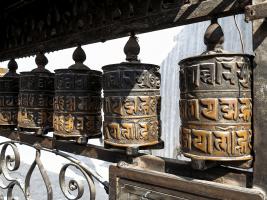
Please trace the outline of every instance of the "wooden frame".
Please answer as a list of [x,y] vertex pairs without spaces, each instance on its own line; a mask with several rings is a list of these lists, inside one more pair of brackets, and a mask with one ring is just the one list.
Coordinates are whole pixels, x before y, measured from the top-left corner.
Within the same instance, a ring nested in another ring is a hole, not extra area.
[[[227,0],[192,0],[190,1],[173,1],[176,3],[170,4],[166,0],[164,9],[156,6],[154,10],[150,12],[148,7],[145,11],[133,16],[120,16],[119,19],[112,18],[108,23],[99,25],[103,21],[98,21],[94,18],[95,28],[89,27],[82,30],[76,29],[72,32],[67,32],[63,34],[56,35],[51,34],[38,40],[33,38],[25,43],[21,43],[23,35],[31,33],[31,29],[25,29],[25,33],[19,35],[9,36],[0,33],[0,60],[3,61],[8,59],[34,55],[41,47],[43,51],[48,52],[74,46],[78,43],[83,44],[87,44],[126,36],[129,32],[134,30],[138,33],[147,32],[207,20],[216,17],[222,17],[242,13],[244,13],[245,7],[251,3],[251,1]],[[253,22],[253,42],[254,50],[256,55],[253,73],[253,100],[254,108],[253,112],[254,140],[254,158],[255,158],[253,174],[246,172],[239,184],[245,187],[249,186],[261,188],[265,192],[267,192],[267,141],[266,137],[267,123],[267,102],[266,98],[267,90],[267,73],[265,68],[267,65],[267,19],[258,19]],[[128,160],[129,156],[122,151],[118,151],[108,150],[94,146],[84,147],[66,143],[56,142],[48,138],[42,138],[34,136],[24,136],[14,132],[12,133],[2,133],[4,137],[33,143],[33,141],[40,143],[45,147],[53,149],[60,149],[68,152],[68,146],[73,146],[69,151],[86,156],[113,162],[121,160]],[[23,24],[25,21],[24,14],[30,8],[26,6],[40,6],[37,1],[31,1],[34,2],[23,6],[8,8],[5,12],[6,16],[1,15],[0,22],[4,31],[17,24]],[[165,159],[167,165],[166,172],[174,173],[183,167],[185,176],[202,179],[209,171],[195,173],[188,165],[181,165],[174,160],[170,161]],[[238,174],[236,170],[226,168],[225,175],[221,174],[222,178],[226,178],[229,173]],[[252,0],[253,4],[261,3],[265,0]],[[117,157],[113,160],[109,159],[111,154]],[[56,24],[55,27],[49,27],[49,31],[54,28],[58,28]],[[68,23],[62,28],[67,30]],[[27,15],[27,17],[32,17],[33,21],[35,16]],[[218,170],[222,172],[224,168],[220,167]],[[251,176],[253,176],[253,185],[251,184]],[[54,6],[61,6],[56,2]],[[14,24],[12,19],[16,19]],[[17,40],[16,43],[11,39]],[[62,9],[68,8],[63,6]],[[181,175],[179,172],[175,174]],[[24,8],[25,12],[22,12]],[[74,18],[73,20],[79,20]]]

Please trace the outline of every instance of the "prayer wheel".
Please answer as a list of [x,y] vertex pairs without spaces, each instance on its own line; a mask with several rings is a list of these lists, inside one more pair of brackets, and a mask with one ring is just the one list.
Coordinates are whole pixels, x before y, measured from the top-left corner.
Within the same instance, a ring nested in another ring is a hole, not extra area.
[[79,45],[78,48],[74,51],[73,58],[75,64],[66,69],[61,69],[55,70],[55,87],[54,110],[53,120],[54,134],[57,139],[75,140],[79,143],[86,144],[89,138],[101,137],[102,135],[101,131],[102,123],[101,109],[102,107],[101,99],[102,81],[102,72],[93,70],[82,63],[86,60],[86,54]]
[[105,139],[104,140],[106,146],[120,147],[127,148],[145,146],[150,146],[159,143],[160,135],[160,79],[159,66],[156,65],[140,63],[137,58],[140,51],[140,48],[135,36],[132,35],[124,48],[127,62],[105,66],[102,68],[104,73],[103,81],[104,95],[104,120],[103,131]]
[[0,77],[2,77],[6,74],[8,70],[5,68],[0,68]]
[[9,71],[2,77],[0,79],[0,129],[4,129],[13,130],[17,127],[18,105],[19,82],[19,76],[16,72],[16,71],[18,67],[16,61],[12,58],[8,64],[8,67]]
[[251,153],[252,149],[251,140],[253,134],[251,124],[252,111],[251,88],[251,73],[252,55],[230,53],[223,50],[222,46],[224,41],[224,36],[223,31],[217,21],[213,20],[205,34],[204,41],[207,46],[207,51],[199,56],[187,58],[180,62],[180,88],[181,94],[180,107],[181,123],[180,136],[183,155],[196,160],[231,161],[236,161],[249,160],[252,158]]
[[49,71],[50,70],[45,69],[45,65],[49,62],[43,53],[38,53],[36,57],[35,61],[38,67],[29,72],[22,72],[20,78],[19,104],[18,121],[18,126],[20,130],[29,132],[33,132],[39,135],[45,134],[52,130],[53,103],[54,89],[54,74]]

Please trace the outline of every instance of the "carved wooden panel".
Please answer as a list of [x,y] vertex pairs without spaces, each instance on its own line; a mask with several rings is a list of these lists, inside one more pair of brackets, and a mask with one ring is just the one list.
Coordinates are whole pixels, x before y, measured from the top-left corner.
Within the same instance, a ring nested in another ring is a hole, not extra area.
[[[157,30],[210,19],[212,15],[217,16],[226,16],[235,13],[242,13],[246,5],[250,4],[250,0],[204,0],[185,1],[179,0],[100,0],[58,0],[54,1],[48,0],[32,0],[28,1],[12,0],[0,2],[0,23],[2,30],[0,33],[0,60],[6,60],[15,57],[19,57],[33,55],[41,45],[45,52],[58,50],[74,46],[78,43],[85,44],[96,42],[103,42],[107,40],[126,36],[132,31],[139,33]],[[173,21],[176,17],[176,22]]]
[[127,165],[118,165],[121,167],[110,166],[110,200],[138,200],[142,199],[147,200],[196,200],[234,200],[264,200],[264,195],[258,190],[232,186],[206,181],[202,181],[188,178],[180,177],[168,174],[135,167],[125,164]]

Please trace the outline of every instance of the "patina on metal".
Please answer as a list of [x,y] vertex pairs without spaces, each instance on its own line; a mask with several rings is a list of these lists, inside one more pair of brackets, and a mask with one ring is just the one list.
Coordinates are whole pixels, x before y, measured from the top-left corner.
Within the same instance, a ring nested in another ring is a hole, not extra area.
[[8,129],[13,130],[17,127],[18,105],[19,82],[19,76],[16,72],[18,66],[15,60],[13,59],[12,58],[8,64],[8,67],[9,71],[2,77],[0,79],[0,129]]
[[93,70],[82,63],[86,60],[86,54],[79,45],[73,54],[74,65],[72,65],[67,69],[61,69],[55,70],[55,87],[54,110],[53,120],[54,134],[56,137],[70,140],[74,139],[79,143],[87,143],[88,138],[101,137],[101,132],[102,120],[101,111],[102,105],[101,101],[102,79],[102,72]]
[[160,79],[159,66],[156,65],[140,63],[137,57],[140,51],[140,48],[136,36],[132,34],[124,49],[127,62],[105,66],[102,68],[104,72],[103,84],[104,90],[104,121],[103,130],[105,138],[105,144],[117,147],[129,147],[150,146],[159,143],[160,135]]
[[30,72],[22,72],[20,80],[19,103],[18,122],[18,127],[22,130],[33,132],[37,134],[45,134],[50,131],[52,131],[53,102],[54,90],[54,74],[49,71],[50,70],[45,69],[45,65],[47,65],[48,61],[44,54],[41,52],[39,52],[36,57],[35,61],[38,67]]
[[252,110],[251,87],[251,55],[229,53],[223,50],[222,46],[224,41],[224,36],[223,31],[215,19],[208,28],[205,34],[204,41],[207,46],[207,50],[202,55],[185,59],[180,62],[180,89],[181,93],[180,108],[180,112],[182,124],[180,130],[182,150],[185,156],[198,160],[233,161],[252,159],[251,152],[252,150],[251,139],[253,135],[251,125]]

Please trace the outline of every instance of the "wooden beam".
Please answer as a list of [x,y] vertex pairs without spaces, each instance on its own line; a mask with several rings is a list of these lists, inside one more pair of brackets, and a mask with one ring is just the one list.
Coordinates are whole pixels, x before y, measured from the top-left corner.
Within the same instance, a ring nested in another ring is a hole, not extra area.
[[[127,155],[125,150],[119,149],[107,149],[102,146],[92,145],[93,144],[81,145],[70,141],[54,140],[53,138],[46,136],[38,136],[30,133],[20,132],[0,131],[0,136],[31,146],[38,143],[41,147],[56,151],[58,150],[78,155],[110,162],[116,163],[120,161],[123,161],[131,163],[133,159],[137,156],[141,156],[145,154],[140,153],[135,156],[131,156]],[[245,170],[240,170],[219,166],[203,171],[195,170],[191,168],[190,162],[180,161],[175,159],[161,158],[165,163],[165,172],[179,176],[183,176],[196,179],[205,180],[221,183],[230,184],[243,187],[252,187],[252,172]]]
[[[90,1],[95,3],[93,6],[89,5],[86,12],[81,8],[76,10],[73,15],[71,11],[76,8],[70,2],[69,4],[61,1],[52,1],[48,4],[43,0],[29,6],[25,6],[16,12],[7,13],[5,18],[0,18],[0,22],[3,31],[0,34],[0,61],[27,56],[34,55],[41,46],[45,52],[50,52],[75,46],[78,43],[83,44],[87,44],[109,40],[126,36],[132,31],[139,33],[149,32],[192,23],[208,20],[214,17],[223,17],[235,14],[244,13],[245,7],[251,3],[251,0],[193,0],[187,1],[177,0],[174,4],[165,3],[169,1],[155,0],[151,1],[143,0],[138,3],[133,4],[129,7],[130,1],[114,0],[112,6],[103,5],[99,3],[101,1]],[[81,5],[88,2],[87,0],[81,0]],[[118,12],[118,18],[114,17]],[[28,9],[34,12],[27,12]],[[133,8],[132,11],[127,8]],[[95,13],[98,9],[100,11]],[[70,16],[66,15],[68,12]]]

